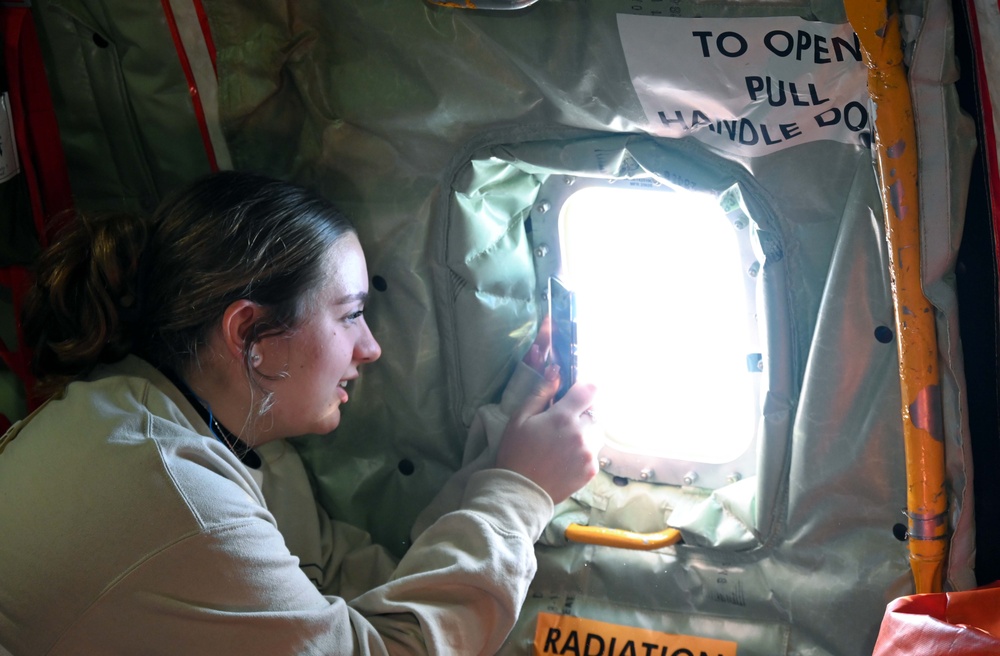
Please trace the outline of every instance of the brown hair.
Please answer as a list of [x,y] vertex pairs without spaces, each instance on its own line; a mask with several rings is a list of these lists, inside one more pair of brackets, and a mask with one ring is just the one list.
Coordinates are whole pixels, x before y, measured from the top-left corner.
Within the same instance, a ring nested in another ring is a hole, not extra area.
[[325,282],[324,259],[332,244],[355,229],[333,205],[317,194],[297,185],[250,173],[229,171],[202,177],[164,201],[149,221],[124,215],[77,218],[42,255],[37,264],[35,282],[26,299],[23,321],[41,394],[47,396],[62,390],[69,382],[88,373],[99,362],[114,362],[133,352],[158,366],[180,373],[197,361],[199,350],[230,303],[248,298],[268,311],[248,334],[244,352],[248,371],[250,346],[262,337],[287,332],[301,323],[315,291]]

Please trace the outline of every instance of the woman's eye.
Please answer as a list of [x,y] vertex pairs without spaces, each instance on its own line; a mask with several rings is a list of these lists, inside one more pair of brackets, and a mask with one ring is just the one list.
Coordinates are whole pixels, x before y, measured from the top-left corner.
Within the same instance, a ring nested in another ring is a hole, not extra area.
[[355,321],[363,316],[365,310],[361,309],[346,316],[347,320],[351,321]]

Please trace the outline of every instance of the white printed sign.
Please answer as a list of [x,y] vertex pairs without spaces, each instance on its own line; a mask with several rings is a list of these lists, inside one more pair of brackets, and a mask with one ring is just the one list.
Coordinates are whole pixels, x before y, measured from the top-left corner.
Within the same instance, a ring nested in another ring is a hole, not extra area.
[[0,97],[0,183],[5,182],[20,172],[19,162],[13,128],[12,118],[10,112],[10,102],[8,93],[4,92]]
[[871,128],[867,90],[867,71],[857,37],[849,25],[812,22],[796,17],[742,18],[672,18],[619,14],[619,32],[633,85],[649,122],[649,132],[668,137],[692,136],[723,151],[748,156],[762,155],[812,141],[833,140],[870,148]]

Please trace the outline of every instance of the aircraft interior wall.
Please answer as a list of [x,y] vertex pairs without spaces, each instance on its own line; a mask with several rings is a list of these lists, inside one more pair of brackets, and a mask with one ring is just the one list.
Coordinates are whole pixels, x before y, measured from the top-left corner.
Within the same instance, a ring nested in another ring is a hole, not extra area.
[[[365,250],[373,289],[366,315],[384,353],[358,380],[337,432],[295,440],[331,516],[360,526],[397,555],[405,553],[416,517],[456,470],[481,465],[497,445],[465,442],[469,427],[492,411],[545,314],[548,276],[564,269],[558,210],[581,188],[614,188],[711,197],[740,236],[757,358],[754,442],[741,464],[646,466],[616,453],[593,482],[561,505],[537,547],[539,571],[503,653],[588,653],[580,638],[600,622],[679,636],[663,654],[680,653],[687,635],[721,641],[743,656],[838,656],[871,653],[887,601],[914,591],[905,535],[907,491],[891,260],[877,172],[873,126],[880,109],[869,102],[865,65],[842,1],[540,0],[517,10],[460,9],[416,0],[164,0],[163,4],[108,0],[33,0],[30,11],[38,30],[75,204],[79,210],[149,212],[170,189],[216,168],[255,170],[315,187],[352,217]],[[912,0],[899,3],[919,157],[920,272],[935,333],[937,385],[930,422],[946,453],[948,547],[944,587],[966,589],[1000,577],[997,530],[975,520],[997,517],[988,463],[996,463],[996,265],[986,162],[976,146],[984,140],[979,97],[970,75],[978,53],[968,7],[953,13],[952,3]],[[671,332],[707,321],[708,307],[670,303],[669,282],[654,271],[630,279],[654,314],[654,326],[629,321],[638,309],[605,298],[600,306],[618,325],[615,359],[644,362],[655,352],[692,350]],[[567,540],[570,524],[646,532],[677,528],[682,542],[647,551]],[[607,240],[647,256],[650,238],[610,214],[603,225]],[[666,403],[647,429],[664,434],[711,418]],[[629,383],[665,395],[686,380],[669,366],[647,369]],[[0,375],[0,413],[16,419],[28,406],[16,376]],[[723,415],[733,406],[720,387],[687,381]],[[667,238],[651,249],[666,261],[688,247]],[[10,298],[4,296],[2,339],[15,344]],[[697,264],[680,283],[694,285],[708,274]],[[979,2],[980,21],[999,21]],[[692,442],[710,438],[684,428]]]

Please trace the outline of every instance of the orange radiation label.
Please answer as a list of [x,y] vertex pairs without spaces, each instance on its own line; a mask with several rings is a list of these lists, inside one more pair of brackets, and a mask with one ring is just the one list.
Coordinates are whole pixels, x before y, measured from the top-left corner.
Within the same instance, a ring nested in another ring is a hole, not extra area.
[[694,636],[667,633],[597,621],[565,615],[539,613],[534,641],[534,656],[550,655],[595,656],[737,656],[737,642]]

